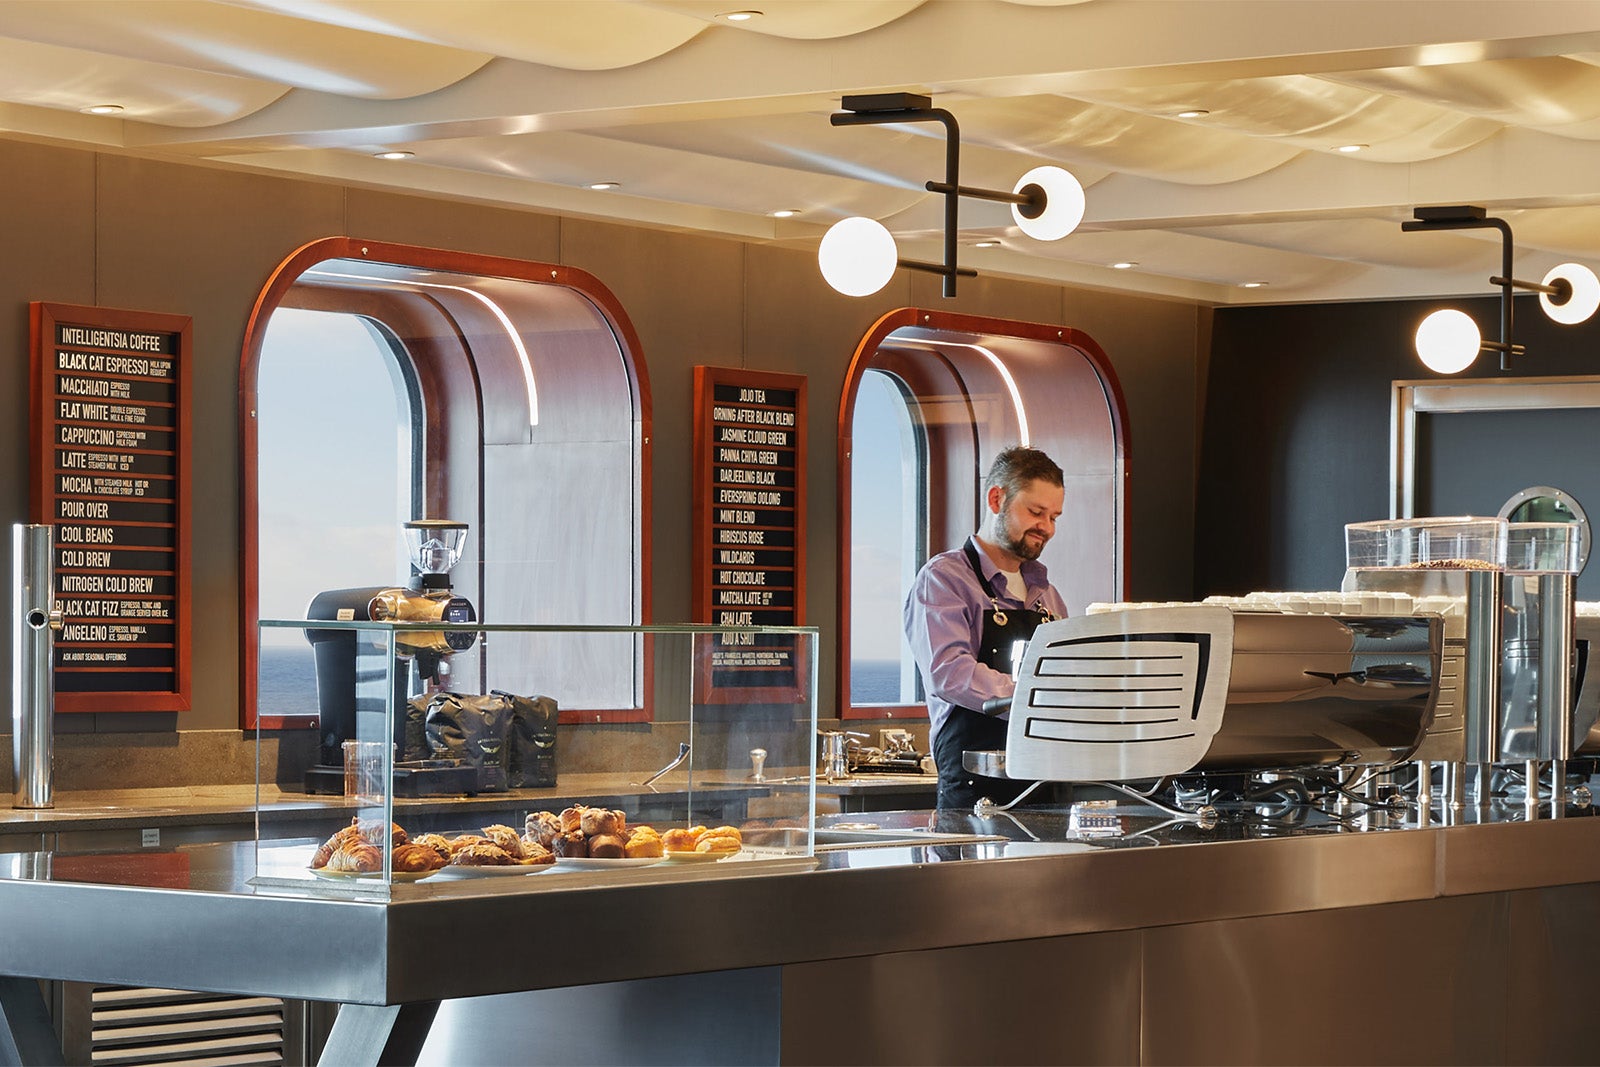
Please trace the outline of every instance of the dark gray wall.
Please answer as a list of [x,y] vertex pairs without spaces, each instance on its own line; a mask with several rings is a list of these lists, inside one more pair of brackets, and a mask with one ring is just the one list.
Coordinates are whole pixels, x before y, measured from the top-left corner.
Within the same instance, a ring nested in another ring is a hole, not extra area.
[[[1411,338],[1424,315],[1445,304],[1468,311],[1488,339],[1498,338],[1498,297],[1449,301],[1410,301],[1224,309],[1216,310],[1205,397],[1195,542],[1195,578],[1197,594],[1239,594],[1257,590],[1336,590],[1344,574],[1344,524],[1389,517],[1391,382],[1437,378],[1414,357]],[[1582,420],[1551,423],[1539,442],[1529,442],[1502,420],[1486,419],[1467,428],[1422,425],[1424,450],[1444,431],[1453,454],[1437,499],[1422,493],[1417,500],[1417,514],[1494,513],[1499,503],[1524,484],[1560,484],[1566,464],[1594,464],[1600,442],[1577,428]],[[1600,323],[1563,327],[1550,323],[1530,298],[1517,298],[1514,340],[1528,348],[1509,373],[1523,377],[1600,373]],[[1461,378],[1502,377],[1497,356],[1485,354]]]
[[[112,747],[154,755],[179,746],[175,732],[236,730],[238,722],[238,365],[248,313],[274,267],[306,241],[338,234],[566,264],[592,272],[616,294],[637,329],[654,399],[654,618],[674,622],[688,619],[692,366],[702,364],[796,371],[810,380],[809,622],[822,628],[821,714],[832,715],[836,629],[837,418],[839,395],[855,345],[880,314],[912,304],[1070,326],[1089,333],[1106,350],[1127,394],[1132,448],[1130,503],[1131,570],[1135,596],[1164,599],[1190,595],[1201,333],[1210,315],[1190,304],[986,277],[962,282],[960,299],[943,301],[937,279],[901,272],[886,291],[866,300],[845,299],[825,287],[808,252],[620,224],[4,140],[0,144],[0,232],[7,254],[0,263],[0,324],[10,338],[0,357],[0,514],[10,523],[27,517],[27,302],[35,300],[108,306],[193,316],[194,324],[194,710],[179,716],[101,714],[63,721],[63,732],[133,732]],[[148,781],[151,766],[142,757],[123,778]],[[92,765],[73,771],[73,786],[95,785]],[[210,771],[199,765],[186,775],[201,782]],[[225,751],[207,758],[240,765]]]

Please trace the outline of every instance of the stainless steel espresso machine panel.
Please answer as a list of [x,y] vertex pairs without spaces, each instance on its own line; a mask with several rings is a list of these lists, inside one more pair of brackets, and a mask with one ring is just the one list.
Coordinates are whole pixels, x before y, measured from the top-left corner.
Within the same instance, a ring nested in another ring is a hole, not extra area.
[[1413,757],[1418,760],[1458,763],[1491,763],[1498,759],[1500,736],[1499,668],[1501,653],[1501,573],[1498,569],[1354,569],[1347,574],[1345,588],[1364,593],[1404,594],[1417,612],[1439,616],[1443,630],[1439,692],[1436,711],[1425,738]]
[[1443,624],[1437,616],[1288,615],[1270,612],[1239,612],[1213,605],[1178,605],[1111,611],[1047,623],[1037,630],[1024,657],[1008,731],[1005,768],[1009,777],[1077,781],[1146,779],[1201,770],[1239,771],[1390,763],[1408,758],[1424,738],[1437,701]]

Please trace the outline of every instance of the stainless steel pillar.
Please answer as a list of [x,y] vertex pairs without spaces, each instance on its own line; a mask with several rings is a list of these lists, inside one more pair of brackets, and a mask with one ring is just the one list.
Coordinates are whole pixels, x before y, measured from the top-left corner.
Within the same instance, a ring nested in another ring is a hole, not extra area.
[[[1539,574],[1538,581],[1540,638],[1537,703],[1537,754],[1539,759],[1565,761],[1574,754],[1573,719],[1574,714],[1572,676],[1575,651],[1575,579],[1571,574]],[[1561,784],[1558,779],[1555,792],[1561,793]]]
[[52,602],[52,527],[48,525],[13,524],[12,704],[14,808],[48,808],[53,806],[53,722],[54,700],[53,631],[61,627],[61,615]]
[[[1464,763],[1489,765],[1499,761],[1500,736],[1499,675],[1501,656],[1501,618],[1500,573],[1493,571],[1468,571],[1467,575],[1468,593],[1467,600],[1465,676],[1463,680],[1464,698]],[[1483,781],[1478,798],[1480,803],[1487,801],[1487,781]]]

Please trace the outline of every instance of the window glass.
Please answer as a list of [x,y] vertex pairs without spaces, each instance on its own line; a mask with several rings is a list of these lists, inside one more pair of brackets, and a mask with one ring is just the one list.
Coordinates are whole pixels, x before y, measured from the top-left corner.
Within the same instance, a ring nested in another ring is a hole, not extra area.
[[924,487],[926,483],[925,444],[914,430],[903,383],[889,374],[870,370],[863,375],[856,399],[852,430],[851,593],[851,705],[904,704],[919,701],[915,666],[902,635],[901,611],[913,578],[925,558]]
[[[259,600],[261,618],[304,618],[308,602],[318,592],[332,588],[384,585],[408,577],[399,524],[411,517],[412,445],[410,406],[397,360],[382,333],[368,319],[352,314],[280,308],[274,312],[265,333],[257,380]],[[259,712],[265,716],[317,714],[312,649],[299,631],[264,629],[259,670]]]

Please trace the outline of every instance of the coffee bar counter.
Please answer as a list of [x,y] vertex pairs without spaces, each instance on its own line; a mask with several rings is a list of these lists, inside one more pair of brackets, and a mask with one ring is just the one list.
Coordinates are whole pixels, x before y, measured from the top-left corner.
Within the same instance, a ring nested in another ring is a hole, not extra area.
[[[1600,823],[1589,808],[1561,807],[1343,813],[1225,810],[1215,823],[1173,818],[1147,807],[1101,805],[977,815],[922,811],[819,817],[814,856],[616,870],[558,870],[521,877],[395,885],[378,897],[332,882],[286,888],[257,880],[257,850],[299,846],[294,839],[6,853],[0,863],[0,989],[12,1061],[47,1062],[54,1035],[34,978],[267,995],[343,1005],[322,1054],[322,1063],[667,1062],[1560,1062],[1588,1056],[1586,966],[1600,951]],[[218,791],[94,795],[51,815],[5,812],[8,834],[21,823],[148,826],[176,818],[221,818],[231,799]],[[262,823],[295,819],[293,796],[262,806]]]

